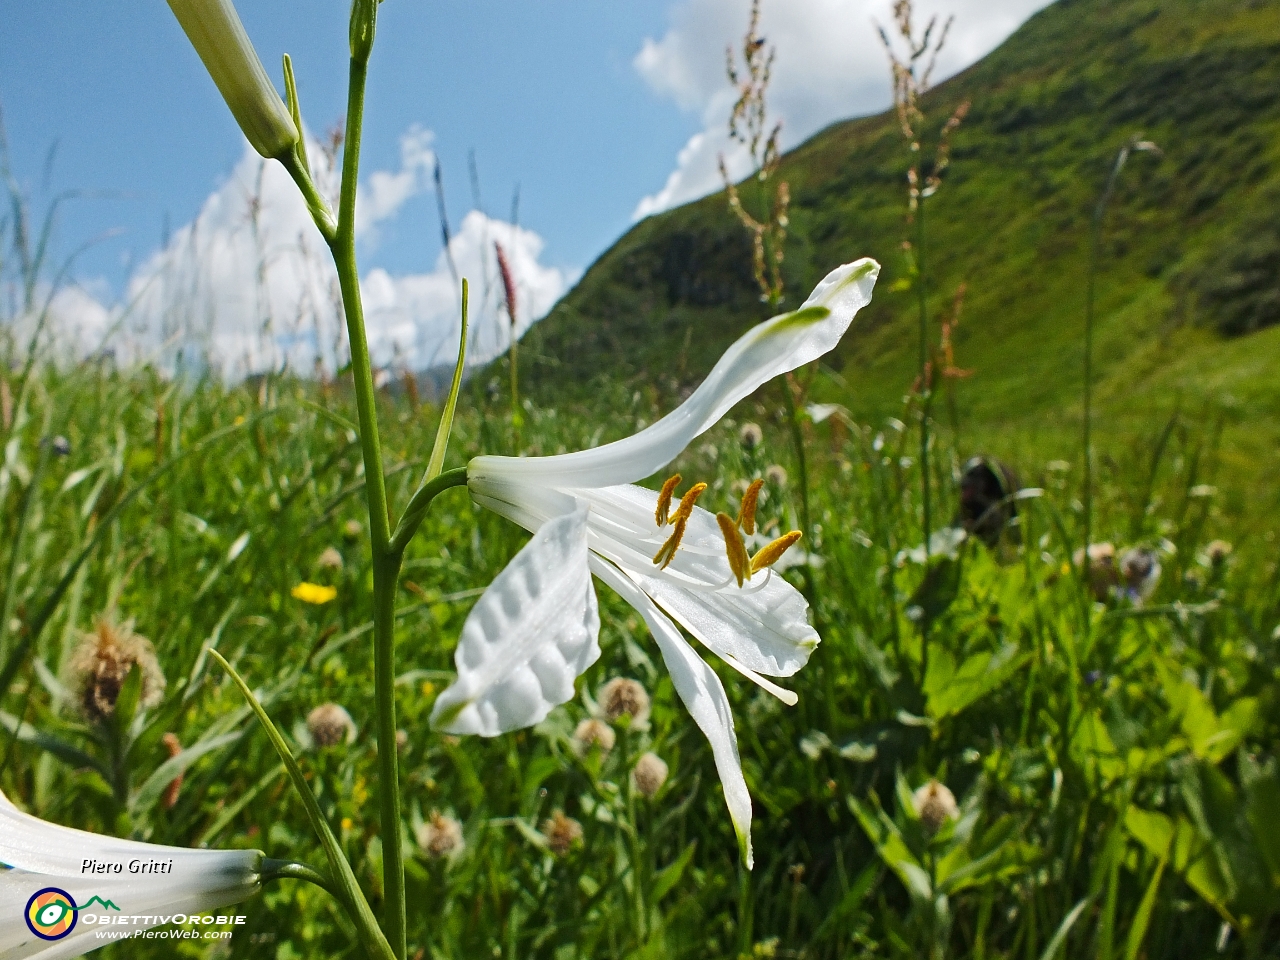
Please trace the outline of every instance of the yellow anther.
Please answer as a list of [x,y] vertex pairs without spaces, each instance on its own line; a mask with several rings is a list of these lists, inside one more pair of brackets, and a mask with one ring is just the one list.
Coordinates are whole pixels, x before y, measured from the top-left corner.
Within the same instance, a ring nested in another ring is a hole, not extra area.
[[682,479],[680,474],[675,474],[664,482],[659,495],[655,512],[655,519],[658,527],[664,527],[670,520],[669,513],[671,501],[675,490],[678,486]]
[[679,523],[688,519],[699,496],[707,489],[707,483],[697,483],[684,494],[674,515],[670,520],[674,523]]
[[686,530],[687,524],[697,499],[707,488],[706,483],[699,483],[690,488],[685,494],[675,512],[669,520],[674,526],[674,530],[653,558],[653,562],[663,569],[670,564],[674,557]]
[[764,483],[763,479],[756,479],[749,485],[742,498],[740,509],[737,519],[737,525],[748,535],[753,535],[755,531],[755,515],[757,507],[758,495]]
[[750,564],[750,570],[754,573],[771,566],[781,558],[785,551],[801,539],[802,533],[796,529],[766,545],[752,557]]
[[653,563],[664,569],[673,559],[685,532],[687,521],[683,519],[675,519],[673,532],[663,544],[653,558]]
[[729,565],[740,587],[745,580],[750,578],[751,573],[749,556],[736,522],[726,514],[722,512],[717,514],[716,518],[725,540],[726,550]]

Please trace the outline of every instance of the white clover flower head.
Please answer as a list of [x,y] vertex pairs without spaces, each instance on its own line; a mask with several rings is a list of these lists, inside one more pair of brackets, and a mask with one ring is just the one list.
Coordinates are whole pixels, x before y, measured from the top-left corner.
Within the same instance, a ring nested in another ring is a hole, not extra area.
[[1084,567],[1087,560],[1086,579],[1096,600],[1104,601],[1110,596],[1114,587],[1119,583],[1119,572],[1116,567],[1116,548],[1109,542],[1092,543],[1086,548],[1078,548],[1072,557],[1077,568]]
[[356,735],[356,726],[348,711],[340,705],[330,702],[315,707],[308,715],[306,721],[307,730],[315,746],[325,749],[353,742]]
[[[197,850],[122,840],[55,825],[19,811],[0,792],[0,932],[0,956],[10,960],[25,958],[56,960],[78,956],[102,946],[97,924],[123,914],[147,918],[129,929],[134,932],[167,922],[167,917],[204,913],[222,908],[255,894],[261,889],[263,853],[256,850]],[[98,864],[123,867],[122,872],[95,872]]]
[[781,465],[775,464],[771,464],[764,470],[764,478],[767,483],[779,488],[785,487],[788,481],[788,475],[786,470]]
[[947,787],[936,780],[931,780],[913,793],[912,802],[915,812],[928,834],[935,834],[947,820],[958,817],[958,808],[954,795]]
[[667,778],[669,771],[668,765],[658,756],[652,752],[646,752],[637,761],[631,773],[632,784],[644,797],[651,798],[661,789]]
[[1210,566],[1216,567],[1224,564],[1233,551],[1233,545],[1225,540],[1215,539],[1205,546],[1205,557]]
[[580,755],[588,755],[592,749],[598,748],[601,753],[608,753],[613,747],[616,741],[616,735],[613,729],[607,724],[595,718],[589,718],[581,721],[575,729],[572,737],[575,751]]
[[753,422],[748,422],[743,424],[739,431],[739,441],[741,446],[750,451],[755,449],[763,440],[763,430],[759,425]]
[[584,832],[580,822],[567,816],[562,810],[555,810],[550,818],[544,821],[541,832],[553,854],[563,856],[582,843]]
[[650,699],[643,685],[634,679],[624,678],[612,678],[601,689],[598,703],[603,716],[611,722],[618,722],[624,717],[628,717],[630,725],[634,727],[641,727],[646,724],[650,713]]
[[150,709],[162,702],[166,683],[153,646],[147,638],[134,632],[132,620],[119,624],[110,614],[97,618],[93,631],[81,633],[79,643],[70,657],[67,667],[78,708],[88,720],[99,724],[108,722],[113,715],[122,689],[135,665],[141,673],[141,691],[138,703],[140,709]]
[[363,526],[359,520],[353,519],[349,519],[343,525],[343,536],[349,541],[355,541],[359,539],[363,532]]
[[1162,571],[1158,555],[1153,550],[1142,547],[1136,547],[1125,551],[1120,560],[1120,573],[1125,585],[1125,592],[1134,603],[1140,605],[1150,598],[1158,584]]
[[334,546],[329,546],[319,555],[316,562],[319,568],[333,570],[342,570],[344,563],[341,553]]
[[682,627],[727,664],[790,705],[797,697],[766,678],[791,676],[803,666],[820,639],[808,620],[807,601],[772,567],[801,536],[794,530],[749,556],[742,536],[754,534],[754,501],[745,496],[737,518],[713,514],[695,505],[707,485],[695,483],[674,503],[681,477],[673,475],[658,492],[635,484],[661,470],[740,401],[763,384],[832,350],[871,295],[880,266],[867,258],[835,269],[799,308],[755,326],[729,347],[704,381],[677,409],[630,437],[595,448],[547,457],[476,456],[467,467],[471,499],[534,533],[530,541],[500,573],[467,616],[455,655],[458,679],[436,699],[431,723],[446,732],[492,736],[535,724],[574,695],[574,682],[598,657],[599,616],[592,575],[608,585],[644,617],[669,671],[676,692],[709,741],[745,864],[751,866],[751,801],[743,775],[729,702],[719,678],[680,632]]
[[434,859],[457,856],[466,848],[461,823],[452,817],[433,809],[428,820],[417,829],[417,840],[420,847],[429,858]]

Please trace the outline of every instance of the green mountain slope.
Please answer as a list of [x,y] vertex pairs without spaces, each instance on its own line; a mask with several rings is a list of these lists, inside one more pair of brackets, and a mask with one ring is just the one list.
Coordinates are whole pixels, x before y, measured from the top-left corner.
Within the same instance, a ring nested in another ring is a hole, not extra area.
[[[1136,155],[1125,170],[1108,216],[1098,283],[1097,363],[1102,427],[1149,423],[1154,412],[1177,408],[1196,414],[1225,405],[1244,423],[1280,413],[1275,358],[1280,357],[1280,4],[1250,0],[1061,0],[1034,17],[985,60],[933,90],[925,104],[934,132],[965,98],[973,107],[954,139],[953,161],[942,189],[927,205],[929,285],[934,332],[959,283],[968,285],[963,317],[955,338],[957,363],[977,373],[958,387],[958,408],[979,436],[1048,431],[1065,440],[1078,422],[1089,217],[1118,148],[1135,132],[1159,143],[1163,156]],[[605,382],[655,383],[669,404],[679,388],[701,377],[728,343],[765,314],[750,277],[748,239],[720,194],[639,223],[589,269],[578,285],[531,334],[531,383],[547,399],[577,385],[590,392]],[[892,113],[833,125],[787,155],[781,169],[794,198],[785,272],[793,306],[833,264],[872,255],[886,266],[876,297],[831,361],[850,387],[818,386],[866,417],[896,412],[915,372],[914,293],[892,288],[903,274],[906,151]],[[1273,446],[1254,435],[1260,455]]]

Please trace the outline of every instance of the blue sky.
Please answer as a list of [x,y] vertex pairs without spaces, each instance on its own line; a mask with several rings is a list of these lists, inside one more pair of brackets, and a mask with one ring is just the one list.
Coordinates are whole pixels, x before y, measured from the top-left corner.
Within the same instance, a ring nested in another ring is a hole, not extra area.
[[[509,231],[530,290],[528,324],[640,215],[684,201],[715,187],[714,160],[727,146],[721,133],[732,95],[723,76],[724,47],[745,29],[749,0],[547,0],[534,2],[385,0],[368,90],[363,166],[368,175],[383,170],[393,189],[361,240],[362,267],[384,273],[384,292],[400,331],[431,325],[428,286],[409,292],[400,280],[439,271],[439,226],[428,171],[432,156],[441,160],[452,227],[459,233],[472,202],[467,155],[476,156],[486,221],[473,221],[475,270],[510,216],[513,189],[520,184],[519,223],[528,233]],[[39,210],[57,192],[74,189],[86,194],[68,201],[59,219],[58,249],[63,256],[91,239],[98,241],[76,261],[75,274],[88,295],[110,312],[156,267],[157,252],[206,210],[204,232],[236,222],[232,203],[254,179],[242,136],[170,12],[163,2],[104,3],[99,0],[0,0],[0,92],[13,172]],[[772,102],[790,146],[836,119],[884,109],[889,97],[887,62],[872,32],[872,20],[888,21],[890,0],[764,0],[763,33],[779,47]],[[341,118],[345,107],[347,0],[239,0],[237,8],[270,74],[278,77],[280,54],[292,55],[308,129],[319,136]],[[922,10],[958,17],[941,72],[954,72],[994,47],[1045,0],[942,0]],[[208,213],[221,191],[222,219]],[[215,283],[235,284],[230,265]],[[283,213],[276,234],[295,228]],[[285,292],[277,310],[293,310]],[[46,182],[46,156],[57,148]],[[370,210],[379,204],[369,179]]]

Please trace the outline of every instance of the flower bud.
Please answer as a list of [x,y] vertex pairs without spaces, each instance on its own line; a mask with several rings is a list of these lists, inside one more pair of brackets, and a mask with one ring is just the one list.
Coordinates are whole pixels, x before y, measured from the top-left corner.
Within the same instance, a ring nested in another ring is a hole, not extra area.
[[436,859],[455,856],[461,853],[465,845],[461,823],[452,817],[433,810],[430,815],[430,819],[417,830],[417,838],[419,845],[429,858]]
[[650,798],[654,796],[666,781],[669,771],[668,765],[659,757],[651,752],[646,752],[637,761],[632,771],[632,782],[636,789],[643,795]]
[[567,854],[573,847],[582,843],[583,837],[583,828],[577,820],[569,817],[561,810],[555,810],[551,818],[544,821],[541,831],[551,852],[559,857]]
[[641,726],[647,722],[650,710],[650,703],[648,695],[643,686],[637,681],[627,678],[614,678],[607,682],[601,690],[599,702],[600,709],[609,721],[615,722],[625,715],[629,716],[631,726],[636,727]]
[[376,23],[377,8],[380,0],[353,0],[350,21],[350,52],[353,60],[367,63],[372,47]]
[[299,139],[299,132],[287,108],[263,67],[230,0],[169,0],[169,5],[204,64],[245,135],[258,153],[267,158],[277,158],[288,152]]
[[944,785],[934,779],[913,792],[912,801],[915,812],[927,832],[932,835],[938,831],[947,820],[954,819],[958,816],[958,807],[953,793]]
[[601,753],[608,753],[615,744],[616,736],[612,728],[600,720],[592,718],[585,719],[578,724],[572,736],[575,750],[579,755],[588,755],[592,749],[598,747]]
[[328,748],[353,741],[356,734],[355,724],[350,715],[344,708],[335,703],[326,703],[314,708],[308,715],[306,722],[307,729],[315,745],[320,748]]
[[136,666],[141,674],[141,686],[138,707],[145,710],[158,705],[163,698],[166,682],[150,640],[133,632],[133,621],[118,623],[108,614],[98,619],[92,632],[81,634],[80,640],[68,663],[71,685],[76,695],[77,704],[85,717],[94,723],[107,723],[114,715],[117,702],[132,669]]

